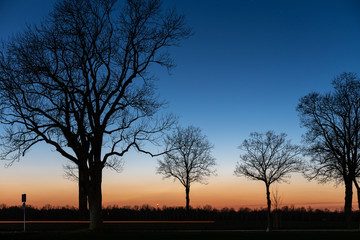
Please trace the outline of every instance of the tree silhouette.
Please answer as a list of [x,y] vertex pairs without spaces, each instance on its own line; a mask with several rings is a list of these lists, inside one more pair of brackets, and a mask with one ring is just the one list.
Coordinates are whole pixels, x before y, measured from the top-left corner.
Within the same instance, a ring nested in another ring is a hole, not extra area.
[[281,205],[282,205],[283,199],[283,198],[279,192],[278,186],[276,183],[274,188],[273,186],[272,197],[272,203],[275,210],[279,210]]
[[357,190],[357,194],[358,204],[359,212],[360,210],[360,187],[358,181],[359,176],[360,178],[360,170],[358,169],[357,168],[356,178],[355,176],[354,183]]
[[279,182],[284,181],[288,178],[290,173],[300,171],[301,167],[301,159],[298,157],[301,152],[300,146],[292,145],[289,140],[287,142],[285,132],[277,136],[273,131],[269,131],[264,134],[255,132],[251,133],[249,139],[244,140],[239,148],[245,153],[240,156],[241,161],[237,163],[236,168],[234,172],[236,176],[243,176],[252,180],[263,181],[266,187],[267,211],[267,231],[270,231],[272,227],[271,214],[271,208],[270,185],[275,182]]
[[159,116],[159,111],[163,105],[154,92],[153,80],[150,70],[152,65],[159,65],[170,69],[175,65],[166,49],[178,45],[191,34],[191,30],[185,25],[183,16],[179,15],[173,10],[163,11],[159,0],[128,0],[123,5],[114,0],[64,0],[57,3],[49,16],[38,27],[30,27],[24,32],[19,34],[6,44],[0,54],[0,117],[1,123],[7,125],[7,134],[3,139],[3,159],[16,160],[30,148],[40,142],[45,142],[76,165],[84,180],[83,185],[88,196],[91,229],[102,228],[102,200],[101,185],[103,168],[113,164],[132,148],[144,153],[154,155],[143,147],[146,142],[154,143],[160,137],[159,133],[167,129],[175,122],[171,115]]
[[353,191],[352,190],[353,182],[355,182],[360,170],[360,158],[358,149],[360,145],[360,82],[355,73],[343,73],[334,79],[332,83],[334,88],[333,91],[325,94],[315,93],[311,93],[301,99],[297,108],[302,126],[308,128],[304,139],[308,146],[306,150],[306,154],[311,157],[308,171],[306,175],[309,179],[317,179],[321,182],[325,182],[333,180],[344,183],[345,187],[345,206],[344,204],[345,219],[347,226],[351,228],[352,200]]
[[64,172],[64,177],[69,180],[74,181],[78,183],[78,208],[79,218],[80,220],[84,220],[88,218],[88,195],[86,191],[85,180],[85,176],[83,171],[79,171],[79,168],[75,165],[71,164],[67,164],[63,166]]
[[[75,165],[73,164],[65,164],[67,165],[63,165],[64,173],[64,177],[70,181],[74,181],[78,183],[78,206],[79,218],[80,220],[84,220],[88,218],[88,196],[86,191],[85,180],[85,176],[83,172],[78,170],[80,169]],[[114,170],[119,173],[122,171],[124,162],[119,159],[113,159],[113,161],[107,163],[107,167],[112,168],[110,169]]]
[[216,165],[215,160],[211,155],[211,150],[213,147],[202,133],[200,128],[190,126],[186,128],[179,128],[172,134],[167,136],[165,140],[165,147],[166,145],[164,159],[158,161],[157,173],[164,175],[164,178],[173,178],[178,180],[185,187],[186,197],[186,210],[189,214],[190,204],[190,198],[189,196],[191,183],[195,182],[206,183],[206,177],[216,173],[213,167]]

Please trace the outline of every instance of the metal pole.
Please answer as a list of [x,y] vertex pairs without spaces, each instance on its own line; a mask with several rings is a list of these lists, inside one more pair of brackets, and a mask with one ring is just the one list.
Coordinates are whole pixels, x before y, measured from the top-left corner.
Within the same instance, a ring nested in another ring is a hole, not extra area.
[[24,233],[26,230],[26,221],[25,208],[26,206],[24,201],[23,205],[24,215]]
[[23,209],[24,213],[24,233],[26,229],[25,223],[26,224],[25,212],[26,204],[26,194],[22,194]]

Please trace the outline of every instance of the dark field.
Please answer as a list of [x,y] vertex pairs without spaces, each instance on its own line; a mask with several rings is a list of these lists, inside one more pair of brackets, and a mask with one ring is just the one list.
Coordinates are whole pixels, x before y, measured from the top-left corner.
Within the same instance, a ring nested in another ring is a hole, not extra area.
[[219,240],[234,239],[240,240],[257,239],[275,239],[280,240],[284,239],[289,240],[310,240],[314,239],[318,240],[323,239],[329,240],[334,239],[344,239],[348,240],[353,239],[360,239],[360,231],[293,231],[275,231],[267,234],[265,231],[240,231],[218,230],[184,230],[162,231],[115,231],[93,232],[86,230],[77,230],[75,231],[67,231],[29,232],[25,233],[19,232],[0,232],[0,240],[7,240],[31,239],[42,240],[54,240],[61,239],[70,240],[74,239],[79,240],[84,239],[88,240],[95,239],[105,240],[112,239],[136,240],[134,239],[159,240],[165,239],[178,240],[189,239],[200,240],[221,239]]
[[[273,239],[300,240],[345,239],[347,240],[354,239],[360,240],[360,231],[356,229],[351,230],[333,229],[310,229],[298,230],[290,229],[275,230],[269,233],[265,232],[265,224],[260,224],[258,227],[264,226],[264,228],[250,229],[240,229],[245,226],[235,222],[224,222],[220,223],[212,222],[159,222],[155,223],[151,222],[123,223],[104,223],[104,231],[98,232],[87,231],[88,223],[57,223],[53,222],[51,223],[27,223],[27,232],[22,232],[23,225],[19,223],[0,223],[0,240],[17,240],[21,239],[40,240],[70,240],[74,239],[79,240],[84,239],[89,240],[93,239],[102,240],[112,239],[133,240],[138,239],[155,240],[168,239],[175,240],[186,239],[203,240],[218,239],[222,240],[231,239],[243,240],[252,239]],[[306,227],[300,223],[293,222],[293,226]]]
[[[185,230],[190,231],[261,231],[267,228],[266,221],[109,221],[104,221],[104,230],[109,232],[130,231],[181,231]],[[55,231],[75,231],[83,229],[87,229],[89,225],[89,221],[32,221],[26,223],[26,230],[30,232]],[[327,222],[323,221],[304,222],[298,221],[289,221],[282,224],[281,228],[274,228],[274,230],[320,230],[324,231],[331,230],[336,231],[341,231],[346,228],[344,222],[338,221]],[[15,222],[0,221],[0,232],[19,232],[23,231],[23,224],[20,220]],[[359,230],[359,222],[353,222],[352,230],[354,231]]]
[[[359,221],[359,212],[354,212],[352,231],[344,230],[345,226],[342,213],[318,210],[292,209],[288,210],[284,208],[281,212],[277,212],[278,216],[277,220],[275,225],[279,229],[269,233],[265,233],[266,223],[266,215],[264,210],[238,210],[224,209],[220,210],[212,209],[193,209],[190,216],[193,221],[184,221],[186,216],[182,208],[177,209],[169,208],[161,210],[143,207],[138,209],[118,208],[105,208],[103,214],[105,218],[104,230],[100,232],[92,232],[87,230],[89,223],[85,221],[77,221],[78,214],[76,210],[63,208],[29,209],[27,219],[32,220],[26,224],[26,233],[22,232],[24,224],[20,221],[23,213],[20,208],[0,208],[0,240],[19,239],[55,240],[60,239],[69,240],[90,239],[133,239],[157,240],[166,239],[189,239],[203,240],[218,239],[222,240],[231,239],[245,240],[249,239],[308,240],[314,239],[318,240],[325,239],[347,240],[354,239],[360,240]],[[61,222],[66,220],[71,220],[71,222]]]

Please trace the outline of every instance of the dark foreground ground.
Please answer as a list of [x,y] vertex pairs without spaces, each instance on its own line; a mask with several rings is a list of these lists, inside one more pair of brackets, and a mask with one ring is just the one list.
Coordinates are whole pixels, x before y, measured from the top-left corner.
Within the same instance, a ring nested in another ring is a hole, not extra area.
[[95,239],[106,240],[114,239],[131,240],[143,239],[150,240],[161,240],[165,239],[176,240],[210,240],[214,239],[221,240],[233,239],[240,240],[259,240],[263,239],[290,240],[322,240],[343,239],[350,240],[355,239],[360,240],[360,232],[358,231],[323,230],[319,231],[314,230],[308,231],[275,231],[268,233],[264,231],[244,230],[238,230],[234,231],[228,230],[179,230],[157,231],[152,231],[148,230],[144,231],[112,231],[106,230],[102,232],[92,232],[88,230],[70,230],[66,231],[53,231],[31,232],[0,232],[0,240],[18,240],[22,239],[37,240],[82,240],[80,239],[89,240]]
[[256,229],[252,229],[245,225],[234,222],[224,222],[220,223],[212,222],[198,222],[130,222],[105,223],[103,232],[94,232],[87,230],[88,223],[70,222],[72,223],[50,222],[47,223],[43,222],[28,223],[26,226],[27,232],[22,232],[23,224],[19,223],[10,223],[0,222],[0,240],[18,240],[22,239],[37,240],[82,240],[90,240],[94,239],[101,240],[119,239],[124,240],[135,240],[139,239],[152,240],[160,240],[164,239],[175,240],[210,240],[214,239],[219,240],[235,239],[240,240],[256,239],[297,240],[332,240],[351,240],[353,239],[360,240],[360,232],[358,228],[350,230],[344,230],[340,228],[338,224],[330,225],[325,226],[313,223],[314,226],[323,227],[322,229],[314,229],[296,222],[291,225],[304,229],[289,229],[275,230],[269,233],[265,232],[265,224],[260,222]]

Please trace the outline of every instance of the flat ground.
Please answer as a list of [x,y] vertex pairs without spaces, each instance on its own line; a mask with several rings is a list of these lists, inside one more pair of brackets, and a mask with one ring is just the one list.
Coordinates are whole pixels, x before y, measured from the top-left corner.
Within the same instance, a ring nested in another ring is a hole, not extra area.
[[212,222],[125,222],[105,223],[103,232],[95,232],[87,230],[88,222],[58,222],[29,222],[26,226],[27,231],[23,233],[23,223],[19,222],[0,222],[0,240],[18,240],[22,239],[37,240],[90,240],[94,239],[99,240],[109,240],[113,239],[120,240],[161,240],[165,239],[174,240],[225,240],[229,239],[244,240],[259,240],[263,239],[290,240],[343,240],[360,240],[360,229],[346,230],[341,229],[343,225],[333,223],[329,225],[312,224],[319,229],[312,229],[307,225],[291,223],[292,228],[280,230],[275,230],[269,233],[264,231],[266,224],[260,222],[253,228],[249,228],[250,226],[254,227],[254,222],[249,222],[247,226],[244,222],[240,223],[234,222],[222,222],[220,223]]
[[80,239],[89,240],[95,239],[108,240],[112,239],[133,240],[141,239],[152,240],[160,240],[164,239],[177,240],[209,240],[213,239],[228,240],[226,239],[246,240],[273,239],[280,240],[284,239],[289,240],[320,240],[343,239],[350,240],[355,239],[360,240],[360,231],[331,230],[291,231],[275,231],[268,233],[264,231],[251,231],[239,230],[235,231],[227,230],[180,230],[158,231],[144,230],[146,231],[113,231],[107,230],[103,232],[92,232],[88,230],[69,230],[67,231],[58,231],[24,232],[0,232],[0,240],[18,240],[22,239],[37,240],[74,240],[82,240]]

